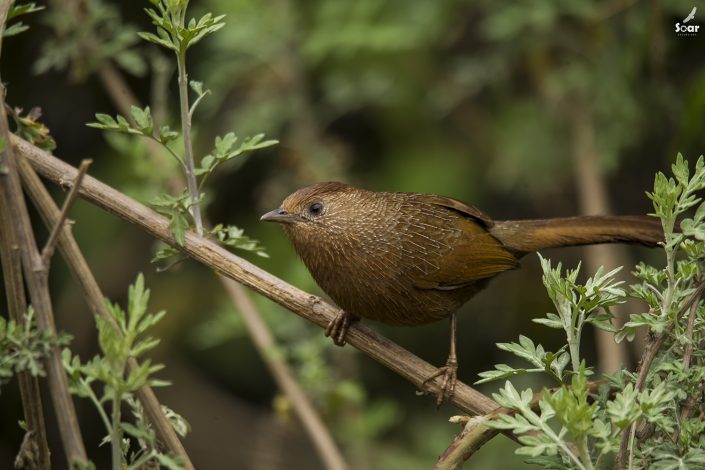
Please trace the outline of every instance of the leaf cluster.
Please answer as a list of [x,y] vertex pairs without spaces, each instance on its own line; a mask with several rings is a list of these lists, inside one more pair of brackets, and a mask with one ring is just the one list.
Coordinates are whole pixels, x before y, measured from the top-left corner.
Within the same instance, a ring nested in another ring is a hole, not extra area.
[[13,2],[9,9],[6,21],[6,25],[2,33],[2,37],[9,37],[17,35],[29,29],[29,26],[19,21],[7,26],[10,22],[12,20],[20,16],[37,12],[42,10],[46,7],[38,6],[34,2],[26,3],[19,3]]
[[145,8],[146,12],[156,27],[157,34],[146,32],[138,33],[139,37],[147,41],[169,49],[180,55],[184,55],[189,47],[197,43],[206,36],[219,30],[226,24],[222,21],[225,15],[214,16],[210,13],[207,13],[197,20],[193,18],[186,22],[185,18],[188,1],[160,0],[150,0],[155,8]]
[[[639,262],[633,274],[642,283],[631,286],[630,293],[647,304],[649,312],[631,314],[628,322],[620,330],[612,325],[609,307],[625,300],[627,295],[614,278],[617,270],[606,273],[601,269],[583,284],[578,283],[578,269],[562,272],[559,264],[554,270],[549,261],[541,258],[544,284],[556,310],[535,322],[564,331],[567,343],[555,353],[550,353],[527,337],[521,336],[518,343],[502,343],[497,346],[530,363],[533,367],[522,369],[499,363],[494,370],[480,374],[484,382],[528,372],[543,372],[562,384],[556,391],[545,390],[537,397],[530,388],[519,393],[509,381],[495,396],[498,403],[514,411],[489,422],[491,427],[516,432],[522,445],[516,453],[530,457],[528,461],[549,468],[609,468],[620,449],[621,442],[626,442],[628,459],[638,468],[699,468],[705,461],[703,386],[705,382],[705,309],[700,301],[705,257],[705,205],[698,193],[705,188],[705,160],[700,156],[691,175],[685,158],[679,155],[672,167],[673,177],[657,174],[653,192],[648,193],[664,229],[665,266],[659,268]],[[622,369],[596,391],[587,381],[590,371],[580,353],[580,339],[585,323],[612,332],[617,340],[633,338],[639,328],[647,328],[649,338],[660,346],[652,362],[644,363],[639,374]],[[694,207],[696,212],[690,217],[683,217]],[[569,359],[573,370],[566,370]],[[646,378],[637,382],[637,375]],[[681,231],[676,229],[679,218]]]
[[50,352],[53,347],[64,346],[70,342],[71,337],[63,332],[55,335],[50,331],[39,329],[36,323],[34,309],[30,306],[25,315],[22,323],[0,317],[0,386],[8,381],[15,373],[27,371],[34,376],[45,376],[44,359]]

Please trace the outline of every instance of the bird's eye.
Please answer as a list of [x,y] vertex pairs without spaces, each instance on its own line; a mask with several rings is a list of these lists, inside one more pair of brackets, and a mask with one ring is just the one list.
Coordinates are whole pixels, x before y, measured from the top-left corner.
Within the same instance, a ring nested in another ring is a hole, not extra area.
[[320,202],[315,202],[311,204],[310,204],[307,209],[308,213],[313,216],[319,216],[323,211],[323,204]]

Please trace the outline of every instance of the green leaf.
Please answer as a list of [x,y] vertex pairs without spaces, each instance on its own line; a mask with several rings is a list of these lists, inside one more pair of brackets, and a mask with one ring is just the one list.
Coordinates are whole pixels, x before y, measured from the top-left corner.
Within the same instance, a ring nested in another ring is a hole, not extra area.
[[155,457],[159,463],[161,465],[169,470],[183,470],[184,466],[182,459],[176,456],[164,454],[157,454]]
[[167,246],[157,251],[153,258],[151,259],[150,263],[157,263],[162,262],[168,259],[172,259],[172,258],[181,254],[181,252],[169,246]]
[[198,95],[202,95],[204,94],[203,89],[203,83],[198,81],[190,81],[189,84],[192,90]]
[[672,171],[678,182],[683,185],[687,186],[689,179],[689,174],[688,163],[684,159],[682,154],[678,152],[676,162],[672,166]]
[[189,223],[187,218],[179,212],[172,212],[171,215],[169,227],[172,234],[177,243],[181,246],[185,245],[185,234],[189,227]]
[[526,360],[536,366],[542,368],[544,367],[544,360],[546,353],[541,345],[535,345],[532,340],[525,336],[520,335],[519,339],[519,343],[497,343],[498,348],[512,353]]
[[250,238],[245,235],[243,230],[235,226],[231,225],[226,227],[221,224],[219,224],[211,229],[210,233],[214,236],[224,245],[229,247],[252,252],[261,257],[268,257],[264,247],[256,240]]
[[170,40],[164,39],[166,38],[161,38],[152,33],[146,32],[138,32],[137,35],[144,40],[171,50],[178,51],[178,49],[174,43]]
[[107,114],[98,113],[94,115],[98,122],[108,127],[118,127],[117,123],[113,117]]
[[111,323],[98,316],[95,317],[98,330],[99,346],[104,356],[108,359],[113,368],[113,373],[121,373],[128,353],[125,349],[125,345],[121,333],[117,331]]
[[137,325],[138,325],[147,311],[147,305],[149,301],[150,293],[150,289],[145,289],[144,282],[144,277],[142,273],[139,273],[134,284],[130,285],[128,289],[128,315],[129,319],[127,327],[127,333],[137,333]]
[[475,384],[479,384],[501,379],[506,379],[513,376],[530,372],[542,372],[543,368],[530,370],[524,369],[516,369],[505,364],[495,364],[495,370],[491,371],[482,372],[478,374],[482,379],[475,382]]
[[43,6],[37,6],[34,2],[21,4],[20,3],[14,2],[11,6],[8,12],[6,20],[8,22],[13,19],[19,16],[33,13],[41,11],[46,8]]
[[149,440],[150,436],[150,432],[143,428],[139,427],[127,422],[121,422],[120,426],[123,430],[125,432],[136,438],[141,439]]
[[541,324],[550,328],[563,329],[563,324],[559,316],[554,313],[546,313],[546,318],[536,318],[531,320],[536,323]]
[[29,27],[21,22],[17,22],[7,27],[3,30],[3,37],[10,37],[15,36],[29,29]]
[[134,357],[138,357],[141,355],[157,346],[161,341],[157,338],[153,338],[149,337],[136,343],[131,350],[131,355]]
[[615,399],[606,403],[606,408],[609,416],[612,423],[620,429],[624,429],[629,425],[634,422],[642,415],[636,399],[638,394],[633,385],[629,382],[624,389],[615,396]]
[[170,129],[169,125],[164,125],[160,127],[158,140],[163,144],[167,144],[167,143],[176,139],[179,135],[179,133]]
[[145,135],[151,135],[153,130],[153,122],[149,106],[147,106],[143,109],[136,106],[131,106],[131,114],[136,124],[138,129]]

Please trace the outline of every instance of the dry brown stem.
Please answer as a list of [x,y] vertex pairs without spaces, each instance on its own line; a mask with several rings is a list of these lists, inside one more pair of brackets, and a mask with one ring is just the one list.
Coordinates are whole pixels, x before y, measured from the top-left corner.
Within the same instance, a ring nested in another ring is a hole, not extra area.
[[[27,446],[37,451],[28,456],[21,448],[18,457],[29,466],[33,465],[37,468],[49,470],[50,466],[50,452],[47,443],[45,421],[37,376],[33,377],[29,371],[20,371],[17,375],[25,420],[28,428],[25,438],[28,442]],[[2,266],[2,272],[10,317],[19,325],[24,325],[26,320],[24,316],[27,311],[26,295],[23,282],[21,261],[18,244],[14,238],[15,233],[11,228],[11,223],[0,223],[0,259]],[[9,221],[10,217],[6,210],[7,206],[4,200],[4,192],[0,190],[0,221]]]

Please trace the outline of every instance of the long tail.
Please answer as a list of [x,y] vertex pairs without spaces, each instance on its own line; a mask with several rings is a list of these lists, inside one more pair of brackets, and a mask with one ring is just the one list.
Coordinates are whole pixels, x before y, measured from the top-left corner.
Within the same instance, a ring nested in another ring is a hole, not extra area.
[[490,233],[499,240],[510,250],[517,254],[532,252],[549,248],[606,243],[636,243],[648,246],[655,246],[664,240],[663,230],[659,219],[646,216],[580,216],[576,217],[537,220],[495,221],[494,226],[490,228]]

